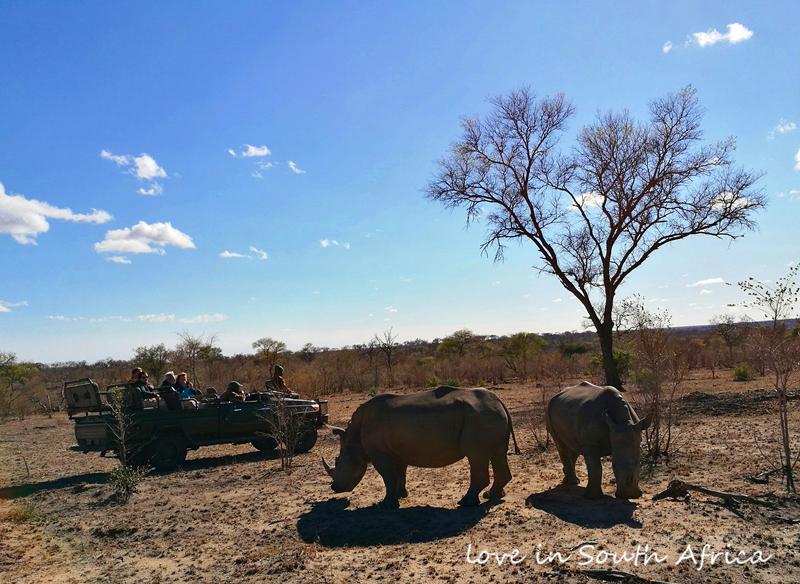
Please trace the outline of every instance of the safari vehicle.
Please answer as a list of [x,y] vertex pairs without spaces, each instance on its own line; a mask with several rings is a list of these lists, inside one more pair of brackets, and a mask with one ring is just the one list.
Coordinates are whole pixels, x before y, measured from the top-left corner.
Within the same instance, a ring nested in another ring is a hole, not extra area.
[[102,391],[90,378],[65,382],[63,392],[69,417],[74,420],[77,445],[74,449],[84,452],[117,452],[120,446],[114,431],[118,424],[110,404],[112,393],[121,392],[128,433],[126,440],[128,453],[135,464],[150,464],[160,469],[170,469],[184,462],[188,450],[215,444],[239,444],[250,443],[260,450],[274,450],[277,446],[273,428],[277,415],[286,415],[287,425],[296,428],[295,453],[309,452],[317,441],[317,429],[328,422],[327,401],[301,399],[294,393],[287,396],[273,392],[259,392],[247,394],[247,400],[243,402],[220,401],[218,396],[212,395],[196,400],[179,400],[173,392],[160,394],[169,409],[160,409],[155,399],[142,399],[130,383],[113,385]]

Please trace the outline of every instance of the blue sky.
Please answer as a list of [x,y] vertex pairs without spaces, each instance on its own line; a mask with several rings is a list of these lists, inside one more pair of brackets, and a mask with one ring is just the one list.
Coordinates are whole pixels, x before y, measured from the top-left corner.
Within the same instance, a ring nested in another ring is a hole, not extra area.
[[67,3],[33,2],[0,4],[0,349],[34,361],[132,357],[133,347],[162,343],[174,346],[179,331],[217,335],[224,353],[251,352],[251,342],[268,335],[298,349],[306,342],[333,347],[364,342],[392,326],[400,341],[441,337],[465,326],[483,335],[580,329],[581,306],[551,277],[536,275],[532,246],[511,247],[503,264],[479,255],[483,226],[465,228],[465,213],[445,211],[422,192],[450,143],[460,137],[459,116],[487,113],[486,98],[528,85],[543,96],[564,92],[577,108],[568,133],[572,137],[600,111],[624,108],[644,120],[648,100],[693,85],[706,112],[703,127],[708,141],[737,137],[736,162],[767,173],[760,183],[771,203],[758,217],[759,229],[734,242],[694,238],[657,253],[628,282],[621,296],[641,293],[651,307],[667,308],[675,325],[704,324],[744,296],[730,284],[750,276],[773,281],[800,259],[797,224],[800,213],[800,47],[796,41],[800,4],[725,2],[539,2],[271,3],[265,2]]

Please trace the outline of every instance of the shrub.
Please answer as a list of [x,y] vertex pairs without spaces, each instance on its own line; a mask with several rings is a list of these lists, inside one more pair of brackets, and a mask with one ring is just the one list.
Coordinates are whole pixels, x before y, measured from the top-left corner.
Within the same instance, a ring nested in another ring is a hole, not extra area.
[[146,471],[141,468],[121,465],[112,469],[109,475],[108,482],[113,488],[119,500],[124,503],[133,495],[144,478]]
[[451,378],[446,380],[444,385],[454,387],[461,387],[461,382],[460,380],[455,378]]
[[733,371],[733,377],[734,381],[748,381],[756,379],[757,375],[753,367],[746,363],[744,363],[736,367]]
[[437,387],[440,385],[440,381],[438,377],[434,375],[427,378],[426,383],[428,387]]
[[[633,355],[631,351],[615,348],[613,350],[613,357],[619,377],[624,380],[628,376]],[[591,356],[591,362],[592,366],[601,371],[603,370],[603,361],[602,354],[598,353]]]
[[36,523],[43,519],[43,515],[37,506],[33,503],[24,499],[20,504],[16,505],[8,514],[8,518],[15,523]]

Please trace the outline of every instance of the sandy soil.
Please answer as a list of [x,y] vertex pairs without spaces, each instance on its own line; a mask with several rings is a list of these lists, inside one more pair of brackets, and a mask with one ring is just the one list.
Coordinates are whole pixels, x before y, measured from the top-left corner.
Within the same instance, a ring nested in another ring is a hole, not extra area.
[[[352,494],[333,495],[319,458],[334,459],[339,443],[325,431],[311,453],[297,456],[292,474],[283,473],[274,454],[263,454],[246,445],[206,447],[191,453],[183,468],[169,473],[150,473],[127,505],[118,504],[105,480],[117,460],[69,450],[74,443],[72,424],[65,415],[31,418],[0,425],[0,581],[17,583],[316,582],[591,582],[583,570],[609,567],[608,554],[617,553],[617,569],[668,582],[800,582],[800,503],[786,498],[779,478],[762,485],[749,482],[744,476],[770,467],[758,451],[777,448],[775,401],[762,391],[766,380],[735,384],[697,371],[689,384],[683,415],[677,430],[678,450],[668,459],[643,471],[644,498],[632,503],[608,497],[594,503],[582,499],[583,487],[559,487],[562,474],[556,450],[540,451],[533,433],[542,436],[540,397],[555,387],[507,383],[495,389],[512,413],[522,454],[509,456],[513,476],[503,503],[464,510],[455,504],[469,486],[466,461],[443,469],[408,469],[408,496],[397,511],[376,508],[384,493],[382,481],[372,468]],[[733,507],[716,498],[694,493],[690,501],[651,500],[675,476],[714,489],[753,495],[772,494],[773,508],[744,504]],[[726,564],[723,556],[699,569],[689,558],[677,563],[689,545],[698,560],[704,545],[749,559],[757,551],[770,560],[743,565]],[[346,393],[330,398],[331,421],[343,426],[366,396]],[[634,552],[646,549],[665,561],[631,561]],[[604,466],[604,492],[614,494],[609,460]],[[800,428],[800,402],[791,401],[793,428]],[[585,486],[586,469],[580,458],[577,471]],[[546,560],[557,551],[566,561]]]

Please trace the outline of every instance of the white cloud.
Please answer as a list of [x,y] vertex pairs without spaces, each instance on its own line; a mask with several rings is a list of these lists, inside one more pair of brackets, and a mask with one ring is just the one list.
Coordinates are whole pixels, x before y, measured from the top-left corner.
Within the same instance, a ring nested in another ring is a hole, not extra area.
[[228,252],[227,250],[219,254],[219,257],[224,258],[249,258],[250,256],[232,252]]
[[133,160],[132,156],[125,155],[121,156],[113,155],[110,151],[103,149],[100,154],[101,158],[115,162],[118,166],[126,166],[131,164]]
[[156,182],[153,182],[150,189],[146,190],[144,188],[140,188],[137,192],[143,195],[148,195],[155,196],[163,194],[163,186]]
[[0,301],[0,313],[6,313],[11,312],[10,308],[18,307],[23,306],[28,306],[27,300],[25,301],[14,303],[4,301]]
[[180,322],[185,323],[198,323],[217,322],[225,320],[229,317],[222,314],[218,314],[206,315],[198,315],[194,317],[185,319],[180,319]]
[[167,315],[162,313],[158,315],[153,314],[136,316],[136,319],[142,322],[170,322],[175,320],[174,314]]
[[255,170],[252,174],[253,177],[258,178],[263,178],[263,177],[260,172],[256,171]]
[[265,170],[271,168],[276,164],[272,162],[268,162],[260,161],[256,163],[260,166],[258,167]]
[[331,244],[330,240],[326,239],[322,240],[320,240],[320,243],[323,248],[330,246]]
[[287,161],[287,164],[292,172],[296,174],[302,174],[306,172],[306,171],[300,169],[296,166],[294,162],[290,161]]
[[68,208],[60,208],[32,199],[27,199],[21,195],[7,195],[2,183],[0,183],[0,233],[9,233],[19,244],[36,244],[35,238],[41,233],[47,232],[50,228],[47,219],[57,219],[81,223],[103,224],[111,220],[112,216],[105,211],[93,209],[91,214],[75,214]]
[[[750,206],[750,201],[745,197],[738,196],[728,190],[716,196],[712,201],[712,210],[723,210],[729,208],[736,209]],[[800,150],[797,155],[800,156]],[[799,160],[799,166],[800,164],[800,158]]]
[[796,153],[794,158],[795,158],[796,163],[794,167],[794,170],[800,171],[800,149],[798,149],[797,153]]
[[108,231],[103,241],[94,244],[95,251],[99,253],[106,252],[131,253],[154,253],[162,255],[166,252],[162,249],[167,245],[185,249],[195,247],[191,237],[172,227],[170,222],[149,224],[141,220],[139,223],[130,228]]
[[385,311],[391,313],[397,313],[397,309],[392,306],[389,306],[384,308]]
[[794,201],[796,200],[800,200],[800,191],[796,190],[791,190],[789,194],[790,194],[790,200]]
[[672,42],[668,41],[663,45],[662,50],[665,54],[669,52],[673,47],[674,46]]
[[227,151],[231,156],[235,157],[237,156],[234,150],[230,149],[227,150]]
[[47,318],[51,320],[55,320],[65,322],[73,322],[83,320],[83,318],[81,317],[66,317],[62,315],[57,315],[59,316],[48,316]]
[[107,261],[109,261],[120,264],[131,264],[131,261],[123,256],[111,256],[106,258]]
[[111,317],[93,318],[89,318],[89,322],[94,323],[104,322],[111,321],[128,322],[132,322],[132,318],[121,316],[109,316]]
[[698,281],[694,283],[686,285],[686,287],[694,287],[708,285],[719,284],[724,283],[724,279],[720,278],[709,278],[711,279],[706,279]]
[[152,157],[144,153],[140,156],[133,159],[136,166],[135,175],[139,178],[149,180],[159,177],[166,179],[167,175],[163,168],[160,167]]
[[595,191],[589,191],[576,196],[576,203],[571,204],[568,208],[576,211],[582,207],[599,207],[604,202],[604,197]]
[[256,147],[248,144],[246,144],[247,149],[241,153],[241,157],[262,157],[271,154],[270,150],[265,146]]
[[770,140],[774,139],[776,132],[783,134],[795,130],[797,127],[794,122],[789,122],[785,119],[781,118],[776,126],[769,132],[767,136]]
[[351,247],[349,243],[345,243],[342,245],[346,248],[344,249],[350,249],[350,247]]
[[558,303],[562,302],[562,299],[560,298],[556,298],[558,299],[553,300],[553,303]]
[[703,289],[702,291],[701,289],[700,295],[704,295],[713,294],[713,291],[709,290],[707,290]]
[[753,36],[753,32],[742,25],[738,23],[727,24],[728,33],[723,34],[714,29],[710,29],[705,32],[692,33],[695,41],[700,47],[710,46],[719,42],[727,42],[731,44],[735,44],[749,39]]
[[249,249],[256,254],[257,254],[257,258],[261,260],[267,260],[268,258],[268,254],[264,251],[251,246]]

